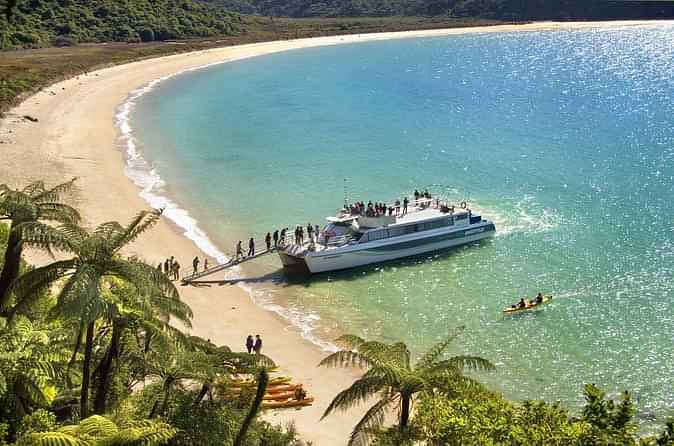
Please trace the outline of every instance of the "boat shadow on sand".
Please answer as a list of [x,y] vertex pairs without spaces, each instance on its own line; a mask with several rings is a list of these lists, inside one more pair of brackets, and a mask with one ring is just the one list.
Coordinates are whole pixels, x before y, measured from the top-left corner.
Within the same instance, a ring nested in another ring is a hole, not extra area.
[[216,280],[198,280],[190,283],[191,286],[198,286],[250,284],[272,285],[281,287],[296,286],[308,287],[322,283],[336,281],[352,281],[359,280],[366,276],[380,273],[382,268],[393,268],[402,269],[416,267],[420,265],[449,259],[469,249],[483,248],[494,245],[492,238],[472,242],[468,244],[422,254],[354,268],[311,275],[287,275],[282,268],[264,274],[251,277],[241,277]]

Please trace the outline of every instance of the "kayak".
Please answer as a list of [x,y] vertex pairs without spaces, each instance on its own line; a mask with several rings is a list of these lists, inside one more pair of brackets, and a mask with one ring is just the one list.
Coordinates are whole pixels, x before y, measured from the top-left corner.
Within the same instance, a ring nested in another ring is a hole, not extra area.
[[301,400],[297,400],[293,399],[285,401],[265,401],[261,404],[263,408],[279,408],[298,407],[311,405],[315,399],[312,397],[308,397]]
[[510,314],[517,313],[537,308],[548,303],[552,300],[553,296],[544,296],[542,302],[535,304],[530,304],[525,307],[520,308],[516,306],[517,305],[504,308],[503,313]]
[[278,393],[273,393],[269,394],[269,393],[265,394],[263,398],[265,400],[287,400],[294,397],[296,392],[292,391],[288,391],[290,392]]
[[281,385],[270,388],[268,387],[266,391],[267,394],[274,394],[283,393],[296,390],[297,388],[301,388],[303,384],[296,384],[292,385],[291,384],[287,385]]

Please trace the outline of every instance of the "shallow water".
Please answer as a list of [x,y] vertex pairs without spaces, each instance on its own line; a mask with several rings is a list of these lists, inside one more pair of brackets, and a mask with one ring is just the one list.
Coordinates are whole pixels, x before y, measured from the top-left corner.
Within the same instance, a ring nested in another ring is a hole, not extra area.
[[[466,331],[452,351],[478,354],[498,364],[498,372],[483,379],[512,398],[560,400],[576,408],[582,401],[582,383],[595,382],[612,395],[624,389],[633,390],[641,418],[663,418],[674,410],[674,284],[674,167],[674,26],[489,34],[364,43],[293,51],[225,64],[168,79],[137,100],[131,116],[140,152],[164,182],[145,191],[167,196],[190,214],[220,250],[232,252],[235,240],[278,227],[319,222],[343,203],[345,177],[349,199],[384,200],[425,187],[452,200],[467,200],[473,209],[496,222],[498,235],[492,240],[448,252],[322,276],[300,283],[285,283],[276,258],[266,258],[246,273],[246,282],[267,305],[279,305],[315,336],[328,339],[344,331],[387,340],[405,340],[417,354],[443,337],[450,328],[465,324]],[[504,318],[500,310],[522,295],[540,291],[556,295],[553,302],[540,311]]]

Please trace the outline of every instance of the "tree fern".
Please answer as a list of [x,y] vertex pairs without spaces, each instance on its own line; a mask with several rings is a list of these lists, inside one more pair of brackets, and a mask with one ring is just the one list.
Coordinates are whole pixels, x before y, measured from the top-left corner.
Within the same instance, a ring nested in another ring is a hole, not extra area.
[[12,189],[4,184],[0,186],[0,219],[11,219],[11,228],[2,271],[0,273],[0,309],[5,308],[10,300],[8,291],[13,281],[18,277],[23,247],[23,240],[20,228],[22,224],[45,220],[66,223],[77,223],[80,218],[79,213],[73,208],[63,202],[63,197],[72,189],[75,179],[48,189],[42,181],[32,183],[21,190]]
[[350,437],[349,446],[364,446],[371,440],[371,433],[383,423],[385,413],[397,403],[399,410],[399,426],[401,430],[406,428],[415,395],[421,392],[431,392],[438,388],[449,396],[453,388],[465,386],[465,382],[474,382],[462,374],[466,370],[494,370],[494,366],[488,361],[476,356],[460,356],[444,359],[445,350],[463,329],[459,329],[434,346],[413,365],[410,360],[410,351],[404,343],[387,344],[373,341],[367,341],[354,335],[346,335],[338,338],[337,342],[350,348],[333,353],[322,360],[319,366],[361,366],[367,368],[367,372],[349,387],[338,394],[324,412],[322,419],[338,410],[347,410],[372,398],[378,399],[354,428]]

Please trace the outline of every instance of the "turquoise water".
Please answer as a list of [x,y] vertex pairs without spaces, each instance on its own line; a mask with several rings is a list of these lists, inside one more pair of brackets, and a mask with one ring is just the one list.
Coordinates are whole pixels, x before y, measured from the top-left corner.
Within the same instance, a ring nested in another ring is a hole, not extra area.
[[[131,119],[143,154],[167,184],[154,192],[165,194],[190,213],[217,246],[231,253],[236,239],[291,224],[321,221],[343,203],[345,177],[351,199],[384,200],[425,187],[454,200],[465,200],[497,225],[498,236],[476,246],[289,283],[280,275],[278,259],[268,258],[239,275],[270,303],[280,304],[315,327],[313,335],[328,339],[344,331],[386,340],[404,340],[418,354],[440,339],[451,328],[462,324],[468,328],[453,351],[482,355],[498,365],[498,372],[483,379],[512,398],[559,400],[575,408],[582,403],[582,384],[594,382],[613,395],[624,389],[633,390],[641,419],[648,423],[674,413],[674,202],[674,27],[667,25],[613,29],[472,35],[365,43],[293,51],[220,65],[168,79],[138,100]],[[532,295],[540,290],[557,296],[544,310],[507,318],[500,311],[523,294]]]

